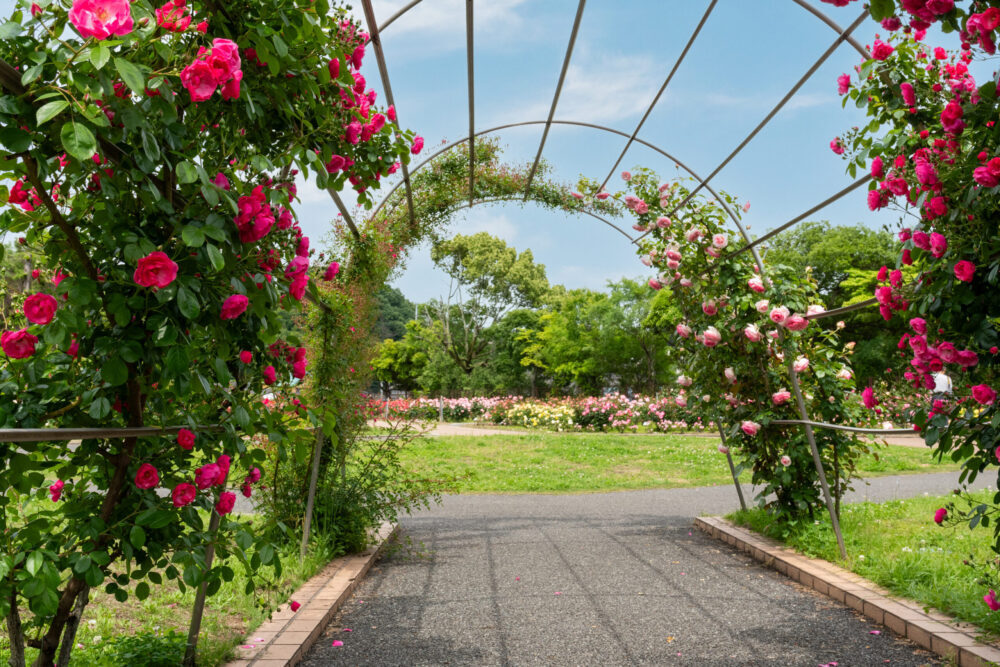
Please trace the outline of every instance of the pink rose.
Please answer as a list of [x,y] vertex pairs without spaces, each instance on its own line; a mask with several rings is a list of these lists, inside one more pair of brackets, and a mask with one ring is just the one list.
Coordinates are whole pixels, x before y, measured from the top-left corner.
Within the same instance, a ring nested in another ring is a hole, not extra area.
[[728,447],[722,444],[717,445],[717,449],[720,453],[724,454],[728,454],[730,450],[729,449]]
[[630,172],[628,171],[623,171],[622,173],[621,171],[621,176],[622,180],[627,182],[631,180],[632,176]]
[[133,22],[130,11],[131,6],[129,0],[74,0],[72,7],[69,12],[69,21],[85,40],[92,37],[102,41],[113,35],[125,35],[131,32],[133,28]]
[[177,442],[180,447],[185,450],[191,450],[193,447],[196,435],[191,431],[187,429],[180,429],[177,436]]
[[939,508],[934,515],[934,522],[940,525],[944,520],[947,516],[947,510],[944,508]]
[[810,363],[807,357],[801,356],[797,357],[793,363],[793,368],[796,373],[801,373],[806,371],[809,367]]
[[958,280],[965,282],[971,282],[976,268],[972,262],[965,260],[961,260],[954,265],[954,274]]
[[220,91],[221,95],[224,100],[238,99],[240,95],[240,83],[242,79],[242,72],[236,72],[235,76],[229,79],[222,87]]
[[774,405],[779,406],[784,404],[790,399],[791,395],[787,390],[782,390],[772,394],[772,401]]
[[737,377],[733,368],[728,367],[724,369],[724,375],[727,381],[732,384],[736,383]]
[[249,475],[248,475],[247,479],[250,483],[254,483],[258,482],[261,478],[262,474],[259,468],[256,467],[251,470]]
[[758,342],[763,339],[763,336],[756,325],[751,324],[744,327],[744,333],[747,339],[753,342]]
[[231,457],[224,454],[218,457],[215,464],[218,468],[218,473],[215,482],[216,485],[220,485],[224,484],[231,466]]
[[791,459],[788,455],[784,455],[780,457],[780,461],[781,465],[787,467],[791,465]]
[[250,484],[245,482],[241,487],[241,492],[246,498],[250,498],[252,495],[252,488]]
[[253,354],[249,351],[245,350],[241,351],[239,357],[242,363],[247,364],[252,363]]
[[221,319],[226,320],[234,319],[246,311],[248,304],[248,299],[245,295],[235,294],[226,298],[222,306],[220,315]]
[[801,331],[808,327],[809,321],[800,315],[796,314],[790,316],[785,320],[784,325],[787,329],[794,331]]
[[225,74],[225,78],[219,78],[219,84],[237,74],[241,68],[241,60],[239,52],[239,48],[236,43],[230,40],[221,38],[214,39],[209,59],[214,68],[222,70]]
[[922,336],[926,334],[927,328],[927,323],[923,318],[915,317],[908,322],[915,333]]
[[715,327],[709,326],[702,336],[704,345],[710,348],[715,347],[721,340],[721,334]]
[[945,107],[940,116],[942,125],[946,131],[952,134],[960,134],[966,125],[962,119],[964,112],[960,103],[953,98]]
[[27,332],[27,328],[23,328],[17,331],[8,331],[0,334],[0,347],[9,358],[14,359],[23,359],[32,356],[35,352],[35,347],[38,341],[37,337]]
[[904,82],[900,84],[901,94],[904,102],[907,106],[912,107],[916,105],[915,91],[911,83]]
[[986,166],[975,167],[973,171],[973,179],[981,186],[990,188],[995,187],[1000,183],[1000,178],[996,175]]
[[876,39],[871,49],[871,54],[873,58],[880,61],[884,61],[886,59],[893,53],[894,49],[892,46],[877,39]]
[[837,78],[838,88],[838,94],[842,95],[846,94],[849,90],[850,86],[850,77],[847,73],[843,73]]
[[164,288],[176,279],[179,266],[174,262],[162,251],[154,251],[147,256],[139,259],[133,275],[134,282],[140,286],[158,288]]
[[978,355],[974,352],[970,350],[963,350],[956,353],[956,362],[964,368],[970,368],[978,364]]
[[742,432],[751,437],[756,436],[759,431],[761,427],[760,424],[753,421],[743,421],[741,424],[741,428]]
[[993,404],[996,398],[996,392],[990,386],[983,384],[972,386],[972,396],[980,405],[988,405]]
[[788,308],[784,306],[781,306],[771,309],[769,316],[772,321],[777,324],[783,324],[789,316],[790,312]]
[[765,287],[761,278],[756,276],[750,278],[747,282],[748,287],[753,291],[758,293],[762,293],[765,291]]
[[53,502],[57,502],[61,498],[61,494],[65,484],[63,480],[57,480],[55,483],[49,486],[50,497]]
[[194,501],[197,492],[195,486],[189,483],[185,482],[179,484],[173,489],[171,495],[174,508],[182,507],[188,505]]
[[218,82],[211,66],[205,60],[196,60],[183,69],[180,75],[181,83],[188,91],[193,102],[198,102],[210,99],[218,86]]
[[932,186],[939,182],[936,168],[929,162],[925,160],[918,160],[915,165],[915,173],[918,180],[922,185]]
[[34,324],[45,325],[51,322],[59,304],[55,298],[47,294],[33,294],[26,299],[23,305],[23,311],[27,319]]
[[873,409],[879,404],[879,400],[874,395],[873,387],[869,386],[862,391],[862,400],[865,407],[869,409]]
[[649,278],[648,283],[649,287],[654,290],[658,290],[662,289],[662,283],[658,280],[654,278]]
[[306,363],[303,359],[302,361],[298,361],[293,364],[292,374],[294,378],[302,379],[305,377],[306,371]]
[[289,605],[292,612],[296,612],[301,606],[302,605],[298,602],[293,600]]
[[755,310],[760,314],[764,314],[768,312],[770,305],[769,300],[763,299],[756,302],[754,306]]
[[683,338],[687,338],[692,334],[692,329],[688,326],[682,323],[676,325],[676,333]]
[[219,466],[213,462],[202,466],[196,470],[195,478],[195,482],[198,488],[202,490],[206,489],[217,483],[220,472]]
[[339,263],[333,260],[329,265],[325,271],[322,279],[325,281],[330,281],[339,274],[340,267]]
[[156,486],[159,482],[159,478],[157,469],[149,463],[142,463],[135,476],[135,484],[138,489],[150,489]]
[[990,589],[988,593],[982,597],[986,604],[992,611],[996,611],[1000,610],[1000,602],[996,598],[994,590]]
[[873,178],[879,180],[883,178],[885,174],[884,173],[883,162],[881,157],[876,157],[872,160],[871,167],[871,174]]
[[709,316],[713,316],[717,314],[718,310],[715,301],[710,299],[702,304],[702,309],[704,313]]
[[419,154],[424,146],[424,140],[421,136],[416,136],[411,147],[411,154]]
[[275,369],[273,365],[269,365],[263,370],[263,375],[265,382],[265,384],[270,385],[275,383],[276,379],[276,373]]
[[728,246],[728,239],[726,235],[720,233],[718,234],[714,234],[712,238],[712,243],[715,248],[722,249]]
[[230,492],[222,492],[216,505],[215,508],[219,515],[223,516],[231,513],[235,504],[236,498],[235,494]]
[[216,176],[212,180],[213,184],[218,187],[224,190],[230,190],[230,184],[228,178],[222,172],[218,172]]

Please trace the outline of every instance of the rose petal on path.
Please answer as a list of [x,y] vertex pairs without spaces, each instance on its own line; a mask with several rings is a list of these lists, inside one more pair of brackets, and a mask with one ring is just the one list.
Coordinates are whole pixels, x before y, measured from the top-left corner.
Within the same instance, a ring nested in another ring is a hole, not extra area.
[[342,632],[352,632],[352,629],[350,628],[342,628]]
[[245,649],[253,649],[257,647],[251,644],[244,644],[246,645],[241,645],[240,648]]
[[878,630],[873,630],[869,632],[869,634],[874,635],[880,635],[882,631]]
[[561,592],[557,591],[553,594],[556,595],[561,595]]
[[341,647],[344,645],[343,641],[338,640],[334,640],[332,643],[332,647]]

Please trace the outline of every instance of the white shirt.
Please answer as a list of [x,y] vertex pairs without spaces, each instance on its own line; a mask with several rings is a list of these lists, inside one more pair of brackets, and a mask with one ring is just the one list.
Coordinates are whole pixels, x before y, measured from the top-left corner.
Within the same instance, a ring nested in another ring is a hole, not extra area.
[[933,375],[934,381],[934,387],[933,392],[937,394],[948,394],[952,393],[952,382],[948,375],[942,372],[939,372]]

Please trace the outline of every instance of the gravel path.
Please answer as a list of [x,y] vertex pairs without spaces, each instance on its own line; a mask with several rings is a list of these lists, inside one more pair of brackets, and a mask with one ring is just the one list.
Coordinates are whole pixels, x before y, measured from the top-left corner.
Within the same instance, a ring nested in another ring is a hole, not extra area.
[[[439,506],[402,520],[403,545],[378,564],[302,664],[314,667],[321,665],[804,665],[938,665],[938,660],[840,605],[803,588],[692,528],[692,516],[730,512],[737,504],[733,487],[714,487],[577,495],[450,496]],[[949,491],[956,484],[957,472],[877,478],[854,494],[852,500],[878,500]]]

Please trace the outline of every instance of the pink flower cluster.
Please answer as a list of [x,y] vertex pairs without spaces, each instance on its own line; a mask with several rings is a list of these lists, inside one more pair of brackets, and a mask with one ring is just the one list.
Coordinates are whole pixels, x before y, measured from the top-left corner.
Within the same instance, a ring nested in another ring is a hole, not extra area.
[[134,26],[131,14],[131,3],[127,0],[74,0],[68,16],[70,22],[80,35],[86,39],[92,37],[99,40],[104,40],[113,35],[125,35],[131,32]]
[[182,85],[187,89],[193,102],[208,101],[220,86],[223,99],[237,99],[240,94],[240,83],[243,77],[239,49],[234,41],[218,38],[213,40],[213,45],[211,49],[200,48],[196,59],[183,70],[180,76]]

